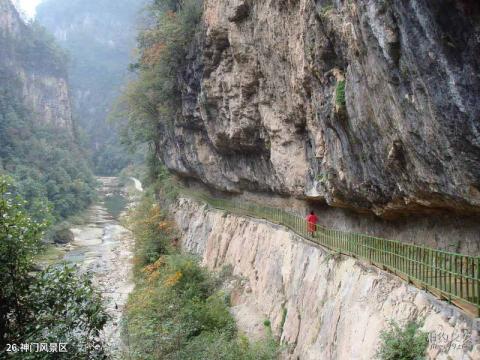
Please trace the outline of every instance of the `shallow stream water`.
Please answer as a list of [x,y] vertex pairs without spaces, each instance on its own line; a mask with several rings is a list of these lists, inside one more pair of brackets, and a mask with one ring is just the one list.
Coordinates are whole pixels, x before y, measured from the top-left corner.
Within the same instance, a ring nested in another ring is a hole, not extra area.
[[64,261],[76,264],[82,273],[90,272],[96,287],[102,292],[107,310],[111,318],[104,330],[103,337],[113,355],[120,354],[124,347],[120,334],[120,322],[123,310],[128,298],[128,294],[134,289],[132,268],[134,238],[132,233],[122,225],[119,220],[120,215],[126,208],[134,206],[136,194],[140,193],[139,181],[134,181],[133,185],[127,192],[125,187],[120,187],[118,178],[110,177],[97,178],[101,184],[99,191],[100,201],[90,207],[87,211],[87,219],[84,224],[71,228],[75,240],[62,249]]

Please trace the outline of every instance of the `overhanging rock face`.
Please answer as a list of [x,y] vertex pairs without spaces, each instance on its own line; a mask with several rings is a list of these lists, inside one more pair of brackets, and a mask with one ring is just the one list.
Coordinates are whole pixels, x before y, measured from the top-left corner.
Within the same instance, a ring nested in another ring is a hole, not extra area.
[[294,234],[278,226],[209,209],[191,200],[181,198],[172,209],[174,217],[182,232],[182,243],[185,250],[199,255],[210,269],[218,270],[227,265],[232,266],[234,274],[244,278],[242,287],[233,291],[234,313],[249,321],[238,320],[239,326],[250,334],[259,332],[265,319],[271,320],[273,330],[288,347],[288,359],[373,359],[378,346],[380,332],[386,329],[390,320],[400,322],[410,319],[425,318],[424,330],[430,332],[428,354],[433,359],[448,359],[478,358],[480,354],[479,322],[465,315],[454,307],[442,302],[388,274],[350,258],[333,256],[320,248],[304,242]]
[[205,0],[203,18],[204,28],[191,52],[189,66],[181,76],[183,89],[182,114],[159,142],[163,159],[169,168],[183,176],[196,178],[213,187],[233,192],[262,191],[324,201],[330,205],[370,212],[385,217],[405,214],[434,212],[439,209],[479,215],[480,207],[480,41],[479,7],[474,1],[460,0],[382,2],[371,0],[338,2],[303,0],[295,1],[276,1]]

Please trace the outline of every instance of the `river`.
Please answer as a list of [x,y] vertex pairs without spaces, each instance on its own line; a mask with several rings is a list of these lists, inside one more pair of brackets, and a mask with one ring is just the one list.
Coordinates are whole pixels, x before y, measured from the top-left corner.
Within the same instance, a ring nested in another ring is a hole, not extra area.
[[117,358],[124,347],[121,338],[120,319],[129,294],[134,289],[133,274],[133,249],[134,241],[132,233],[121,224],[119,220],[124,209],[134,206],[139,194],[143,190],[140,181],[131,177],[132,186],[120,186],[118,177],[99,177],[100,186],[99,191],[100,201],[88,208],[84,224],[73,227],[71,230],[74,235],[74,241],[63,248],[64,253],[63,259],[78,266],[80,273],[88,272],[92,274],[93,282],[103,295],[106,307],[111,319],[106,326],[102,335],[111,353]]

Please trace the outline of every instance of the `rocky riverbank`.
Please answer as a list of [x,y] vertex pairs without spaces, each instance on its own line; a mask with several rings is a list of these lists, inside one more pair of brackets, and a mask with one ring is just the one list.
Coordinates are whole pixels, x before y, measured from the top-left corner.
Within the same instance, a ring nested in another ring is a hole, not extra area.
[[129,294],[134,288],[132,269],[133,248],[134,242],[132,233],[121,224],[120,220],[125,214],[125,210],[135,205],[138,194],[142,191],[141,184],[137,179],[131,186],[123,186],[117,177],[99,177],[99,201],[91,206],[85,214],[85,221],[80,225],[73,226],[70,230],[73,234],[73,241],[65,245],[59,245],[51,250],[56,260],[51,258],[46,264],[60,260],[76,265],[82,273],[89,272],[93,278],[93,282],[103,295],[107,311],[111,318],[107,324],[102,335],[108,348],[114,358],[119,358],[124,345],[120,335],[120,320]]
[[132,275],[132,264],[134,239],[130,231],[121,225],[118,218],[112,216],[118,209],[107,211],[106,202],[113,198],[121,197],[125,199],[124,205],[133,207],[135,200],[135,194],[120,185],[118,178],[111,178],[103,177],[98,179],[101,183],[100,193],[101,201],[89,209],[88,222],[84,225],[72,229],[75,239],[71,245],[74,249],[66,255],[66,259],[81,255],[77,260],[82,271],[88,271],[92,273],[94,283],[102,292],[107,310],[111,318],[104,330],[103,336],[107,345],[113,355],[120,353],[124,346],[120,334],[120,322],[123,310],[128,298],[128,294],[133,290],[134,286]]

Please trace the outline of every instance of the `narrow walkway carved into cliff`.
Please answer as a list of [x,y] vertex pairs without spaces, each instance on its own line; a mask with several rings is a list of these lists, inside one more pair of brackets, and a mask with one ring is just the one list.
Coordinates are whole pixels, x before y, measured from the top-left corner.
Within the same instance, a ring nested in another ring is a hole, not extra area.
[[[479,332],[480,328],[480,319],[474,319],[460,310],[409,284],[398,277],[351,257],[338,255],[302,237],[285,227],[256,217],[249,217],[209,206],[188,196],[180,196],[177,202],[171,206],[172,215],[180,230],[182,248],[201,257],[203,264],[212,270],[219,271],[226,266],[231,267],[233,275],[242,279],[241,286],[232,294],[232,304],[240,329],[248,334],[268,319],[275,335],[279,337],[286,348],[288,359],[327,359],[331,353],[338,359],[368,360],[374,358],[380,339],[381,332],[387,329],[391,320],[400,323],[410,320],[424,319],[423,331],[433,334],[428,350],[429,359],[455,359],[480,358]],[[452,342],[447,344],[437,342],[440,335]],[[217,250],[229,248],[225,253]]]
[[315,233],[310,232],[306,221],[302,218],[278,208],[273,208],[243,201],[216,198],[184,189],[184,193],[206,203],[215,208],[232,212],[241,215],[264,219],[287,227],[302,237],[316,244],[345,255],[365,260],[382,269],[390,272],[421,289],[426,290],[442,299],[455,304],[474,317],[480,317],[480,257],[468,256],[400,242],[356,233],[351,233],[327,228],[317,225]]

